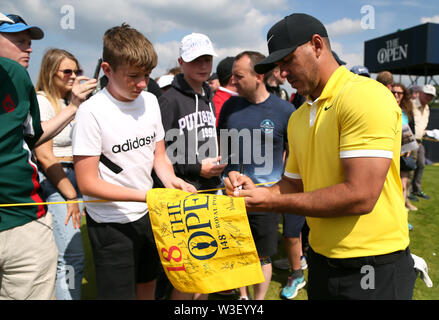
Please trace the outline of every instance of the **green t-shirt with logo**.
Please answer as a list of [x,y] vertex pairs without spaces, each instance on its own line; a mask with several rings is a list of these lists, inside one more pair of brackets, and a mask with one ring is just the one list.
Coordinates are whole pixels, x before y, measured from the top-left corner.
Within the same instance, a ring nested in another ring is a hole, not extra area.
[[[16,62],[6,58],[0,58],[0,180],[0,204],[36,203],[44,201],[37,192],[39,188],[37,168],[31,157],[31,151],[43,132],[40,121],[40,115],[35,90],[26,69]],[[46,213],[44,206],[40,205],[0,207],[0,231],[23,225],[40,217]]]

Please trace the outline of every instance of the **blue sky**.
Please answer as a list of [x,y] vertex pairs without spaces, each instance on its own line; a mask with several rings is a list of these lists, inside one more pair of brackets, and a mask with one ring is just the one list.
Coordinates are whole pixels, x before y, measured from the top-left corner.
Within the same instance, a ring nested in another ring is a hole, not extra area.
[[[108,28],[126,22],[142,32],[154,45],[159,57],[159,64],[152,74],[153,78],[159,76],[177,64],[179,42],[184,35],[193,32],[207,33],[214,45],[219,56],[214,59],[214,68],[221,59],[227,56],[233,56],[244,50],[257,50],[267,55],[266,40],[266,33],[271,26],[285,16],[295,12],[302,12],[310,14],[322,21],[327,28],[333,48],[346,63],[348,68],[363,63],[364,41],[427,22],[439,22],[439,0],[406,1],[384,0],[369,1],[357,0],[346,1],[336,0],[300,0],[209,0],[59,0],[17,0],[1,4],[0,11],[4,13],[18,13],[30,24],[39,26],[44,30],[45,36],[42,40],[34,41],[29,71],[34,83],[37,78],[42,56],[47,48],[54,47],[66,49],[76,56],[88,76],[92,75],[98,58],[102,49],[102,36]],[[370,8],[362,13],[362,8]],[[372,21],[370,16],[372,7]]]

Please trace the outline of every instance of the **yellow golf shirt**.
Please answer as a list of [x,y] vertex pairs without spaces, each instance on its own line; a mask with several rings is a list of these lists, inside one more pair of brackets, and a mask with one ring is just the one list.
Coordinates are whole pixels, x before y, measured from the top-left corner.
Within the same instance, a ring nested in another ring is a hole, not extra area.
[[401,110],[391,92],[384,86],[374,80],[351,73],[344,67],[339,67],[331,76],[320,97],[315,102],[305,102],[290,118],[288,127],[289,155],[286,166],[285,175],[290,178],[302,180],[305,193],[345,182],[341,159],[361,157],[382,157],[392,159],[382,192],[372,212],[361,216],[349,216],[333,218],[317,218],[307,217],[307,222],[310,228],[309,242],[314,251],[330,258],[349,258],[384,254],[406,249],[409,243],[407,213],[405,209],[399,172],[402,122]]

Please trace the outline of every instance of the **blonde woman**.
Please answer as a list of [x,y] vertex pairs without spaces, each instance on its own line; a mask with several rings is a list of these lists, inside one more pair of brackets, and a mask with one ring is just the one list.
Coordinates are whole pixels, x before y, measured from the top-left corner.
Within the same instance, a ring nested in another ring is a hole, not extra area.
[[[76,58],[67,51],[59,49],[50,49],[44,54],[36,88],[41,117],[41,121],[46,121],[54,117],[63,109],[70,105],[78,107],[96,87],[96,80],[82,76],[82,71]],[[81,285],[84,266],[84,256],[80,231],[80,224],[82,207],[76,203],[68,204],[48,204],[48,211],[52,213],[54,234],[59,253],[55,292],[55,296],[59,300],[81,299]],[[35,152],[39,163],[41,188],[47,202],[56,202],[70,200],[78,200],[81,196],[77,188],[73,165],[71,137],[72,123],[70,123],[53,139],[36,148]]]

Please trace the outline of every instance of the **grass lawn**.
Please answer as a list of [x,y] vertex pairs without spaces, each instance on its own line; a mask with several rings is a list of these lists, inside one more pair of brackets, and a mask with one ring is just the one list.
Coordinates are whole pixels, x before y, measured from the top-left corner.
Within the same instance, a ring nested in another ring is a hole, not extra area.
[[[424,200],[414,203],[419,209],[418,211],[411,211],[409,214],[409,221],[413,226],[415,230],[410,231],[410,236],[411,242],[410,246],[411,252],[425,259],[428,265],[430,278],[432,279],[434,286],[429,289],[422,280],[418,277],[415,288],[414,295],[414,300],[439,300],[439,166],[426,166],[423,177],[424,192],[430,195],[431,200]],[[89,244],[85,219],[83,219],[82,234],[86,259],[86,263],[82,289],[83,299],[95,299],[96,295],[95,281],[95,274],[92,257],[91,249]],[[268,293],[266,297],[267,300],[280,300],[279,294],[282,288],[286,283],[288,272],[279,270],[273,268],[273,274],[272,279]],[[306,290],[302,289],[294,300],[307,300]],[[280,241],[278,254],[271,259],[275,260],[285,256],[281,242]],[[208,299],[224,299],[224,298],[212,293]],[[307,270],[305,270],[305,279],[307,279]],[[226,299],[231,299],[235,297],[230,297]]]
[[418,278],[415,288],[414,299],[419,300],[439,300],[439,166],[426,166],[423,177],[424,192],[430,195],[431,200],[421,200],[415,203],[419,210],[409,212],[409,222],[413,225],[414,229],[410,233],[411,242],[410,246],[412,253],[425,259],[429,269],[429,275],[434,285],[432,288],[427,288],[423,281]]

